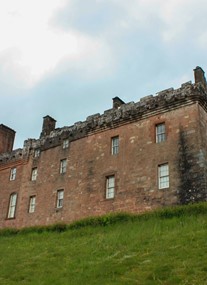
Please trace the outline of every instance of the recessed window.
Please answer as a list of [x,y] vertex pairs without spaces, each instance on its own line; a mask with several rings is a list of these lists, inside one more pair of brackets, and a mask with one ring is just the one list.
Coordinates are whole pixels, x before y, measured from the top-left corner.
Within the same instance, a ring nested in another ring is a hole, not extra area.
[[114,198],[115,194],[115,176],[113,175],[111,176],[106,177],[106,199],[110,199]]
[[32,169],[31,180],[34,181],[37,179],[37,168],[34,168]]
[[8,213],[8,218],[11,219],[15,217],[15,213],[17,200],[17,193],[12,193],[10,196],[9,206]]
[[165,123],[160,123],[162,124],[157,124],[156,127],[156,143],[164,142],[166,139],[166,132]]
[[36,196],[31,196],[29,202],[29,213],[31,213],[35,212],[36,198]]
[[63,142],[63,149],[65,149],[69,147],[69,140],[68,139],[64,139]]
[[60,173],[62,174],[66,172],[67,161],[68,160],[64,159],[60,161]]
[[35,149],[34,154],[35,159],[36,158],[40,156],[40,149],[38,148],[39,149]]
[[158,175],[159,185],[159,189],[168,188],[169,188],[169,165],[167,164],[163,164],[158,166]]
[[119,136],[115,136],[117,137],[113,137],[111,140],[111,151],[112,155],[114,155],[118,154],[119,150]]
[[10,174],[10,181],[17,179],[16,178],[16,168],[12,168]]
[[65,190],[58,190],[57,193],[57,202],[56,207],[58,208],[62,208],[63,206],[64,191]]

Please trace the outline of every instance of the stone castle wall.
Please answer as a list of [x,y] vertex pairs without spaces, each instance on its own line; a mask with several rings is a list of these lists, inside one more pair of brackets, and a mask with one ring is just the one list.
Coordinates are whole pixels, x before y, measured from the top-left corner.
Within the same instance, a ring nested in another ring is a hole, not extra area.
[[[205,85],[199,69],[195,84],[188,82],[175,90],[171,88],[158,93],[154,96],[150,95],[143,98],[138,102],[124,103],[119,97],[114,98],[113,108],[105,111],[103,115],[97,114],[90,116],[83,122],[77,122],[72,126],[55,129],[55,119],[48,116],[44,117],[43,128],[39,139],[29,139],[25,141],[22,149],[6,152],[0,154],[0,227],[20,227],[38,225],[44,225],[62,221],[69,222],[89,216],[100,215],[110,212],[126,211],[131,212],[141,212],[168,205],[206,200],[207,186],[206,181],[207,127],[207,94]],[[169,186],[159,190],[159,166],[168,164],[169,170]],[[114,196],[111,200],[106,198],[106,179],[112,176],[115,178]],[[17,200],[14,218],[8,218],[9,202],[12,193],[17,193]],[[164,124],[166,139],[161,143],[156,143],[156,126],[160,124]],[[111,154],[111,142],[114,137],[119,137],[119,149],[116,155]],[[57,208],[57,194],[60,189],[64,191],[63,206]],[[36,196],[35,212],[29,213],[29,207],[30,198]],[[62,160],[66,160],[66,169],[65,173],[60,173],[60,165]],[[10,180],[12,168],[16,168],[16,176],[14,180]],[[37,169],[37,177],[33,182],[31,177],[33,169]],[[69,142],[68,146],[63,148],[65,138]],[[35,152],[39,149],[39,154],[35,158]]]

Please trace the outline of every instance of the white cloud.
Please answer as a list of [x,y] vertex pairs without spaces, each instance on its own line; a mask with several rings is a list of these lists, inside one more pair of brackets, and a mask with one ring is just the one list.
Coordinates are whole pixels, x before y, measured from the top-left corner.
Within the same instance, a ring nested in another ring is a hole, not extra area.
[[63,0],[17,0],[8,0],[6,1],[0,0],[0,35],[1,39],[0,54],[0,61],[4,75],[8,73],[25,85],[31,87],[44,77],[48,73],[53,72],[55,68],[63,59],[83,70],[87,69],[88,61],[92,62],[89,74],[95,74],[102,71],[107,64],[106,57],[111,57],[110,50],[107,45],[102,39],[90,37],[73,30],[65,31],[60,31],[49,25],[50,19],[56,11],[67,3]]

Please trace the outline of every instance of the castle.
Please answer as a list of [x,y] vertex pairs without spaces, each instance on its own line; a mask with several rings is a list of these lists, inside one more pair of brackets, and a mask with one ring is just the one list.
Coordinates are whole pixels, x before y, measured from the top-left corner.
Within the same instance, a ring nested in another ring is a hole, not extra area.
[[102,114],[95,114],[88,117],[85,121],[76,123],[72,126],[56,128],[56,121],[49,116],[44,117],[42,129],[39,139],[29,139],[25,141],[22,149],[13,150],[15,131],[4,125],[0,124],[0,228],[11,227],[18,228],[39,225],[46,225],[58,222],[71,222],[82,218],[120,211],[136,213],[150,210],[167,205],[183,204],[207,200],[207,85],[204,73],[201,67],[196,67],[194,71],[195,83],[188,82],[183,84],[177,89],[171,88],[143,98],[138,102],[125,103],[118,97],[113,98],[113,107]]

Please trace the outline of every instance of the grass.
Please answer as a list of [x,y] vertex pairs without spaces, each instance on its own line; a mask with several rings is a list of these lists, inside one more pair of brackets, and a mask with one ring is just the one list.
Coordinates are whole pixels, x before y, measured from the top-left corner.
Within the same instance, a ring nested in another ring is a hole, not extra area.
[[0,232],[0,285],[32,284],[39,285],[74,285],[152,285],[156,284],[171,285],[175,284],[190,285],[207,285],[207,208],[206,204],[196,205],[166,209],[157,212],[136,216],[121,214],[83,220],[66,227],[62,225],[38,229],[25,229],[21,231],[13,231],[8,229]]

